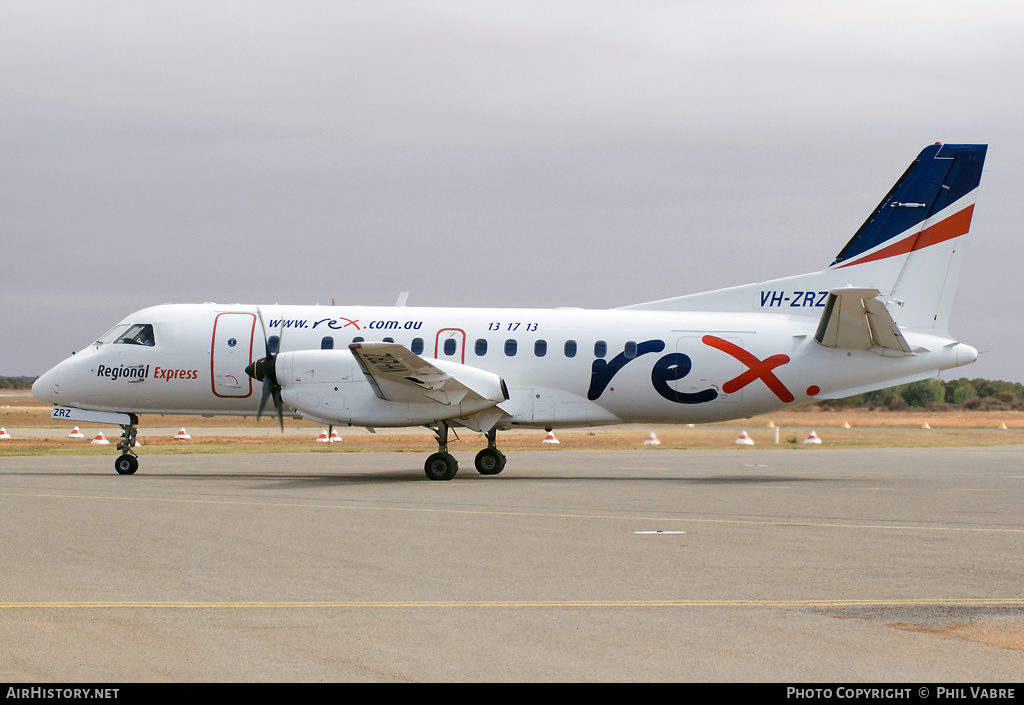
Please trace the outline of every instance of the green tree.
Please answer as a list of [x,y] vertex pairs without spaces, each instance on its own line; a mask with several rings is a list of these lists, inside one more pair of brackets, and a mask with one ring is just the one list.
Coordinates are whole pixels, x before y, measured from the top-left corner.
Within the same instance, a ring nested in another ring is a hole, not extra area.
[[971,382],[963,379],[961,383],[957,384],[949,400],[953,404],[963,404],[964,402],[978,397],[978,393]]
[[910,407],[923,407],[944,402],[945,398],[945,383],[938,379],[927,379],[905,385],[898,388],[898,393]]
[[980,397],[988,397],[1005,399],[1009,396],[1018,399],[1024,397],[1024,387],[1018,383],[980,379],[970,380]]

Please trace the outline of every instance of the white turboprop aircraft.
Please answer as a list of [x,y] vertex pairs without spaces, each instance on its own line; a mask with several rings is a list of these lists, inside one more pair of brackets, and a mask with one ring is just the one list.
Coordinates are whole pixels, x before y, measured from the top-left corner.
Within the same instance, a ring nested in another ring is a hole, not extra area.
[[52,418],[80,422],[117,423],[124,429],[114,467],[122,475],[136,472],[137,413],[259,415],[270,398],[279,417],[296,414],[325,424],[376,427],[426,426],[436,433],[438,449],[424,464],[428,479],[449,480],[459,467],[447,450],[449,428],[458,425],[485,434],[488,444],[476,457],[476,469],[487,476],[502,472],[506,460],[495,444],[497,431],[518,427],[562,427],[630,423],[699,423],[741,418],[814,400],[834,399],[936,376],[940,371],[974,362],[978,351],[951,338],[947,328],[961,257],[969,229],[987,145],[935,144],[924,149],[827,269],[809,274],[606,310],[556,309],[472,309],[350,306],[161,305],[134,312],[89,347],[56,365],[34,383],[33,395],[54,405]]

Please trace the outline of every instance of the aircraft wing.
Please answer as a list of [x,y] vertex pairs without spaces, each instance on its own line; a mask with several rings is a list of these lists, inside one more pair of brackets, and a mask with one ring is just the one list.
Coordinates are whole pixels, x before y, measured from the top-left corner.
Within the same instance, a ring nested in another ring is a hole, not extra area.
[[488,401],[497,404],[508,400],[507,390],[501,378],[489,372],[460,364],[422,358],[398,343],[361,342],[351,344],[349,348],[378,397],[391,402],[421,403],[428,399],[444,405],[460,404],[464,401]]
[[816,341],[827,347],[850,349],[869,349],[877,347],[911,354],[911,349],[883,302],[879,298],[879,289],[844,288],[831,290],[815,336]]

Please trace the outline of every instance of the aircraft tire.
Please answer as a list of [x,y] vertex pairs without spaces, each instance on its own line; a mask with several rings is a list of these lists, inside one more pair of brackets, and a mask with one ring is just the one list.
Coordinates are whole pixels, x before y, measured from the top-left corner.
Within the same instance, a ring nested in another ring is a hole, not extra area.
[[475,466],[479,474],[484,475],[496,475],[502,472],[506,462],[506,456],[495,448],[484,448],[476,455],[475,462]]
[[132,475],[138,470],[138,459],[132,455],[124,454],[115,459],[114,466],[117,473],[123,475]]
[[424,467],[427,478],[431,480],[442,481],[451,480],[456,474],[458,470],[458,464],[455,458],[451,454],[444,452],[438,452],[429,456]]

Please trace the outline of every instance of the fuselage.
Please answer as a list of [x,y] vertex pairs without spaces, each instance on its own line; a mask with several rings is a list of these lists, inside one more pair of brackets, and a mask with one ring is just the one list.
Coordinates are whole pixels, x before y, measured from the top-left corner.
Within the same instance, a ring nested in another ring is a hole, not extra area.
[[[496,426],[564,427],[624,423],[699,423],[745,417],[851,390],[878,387],[974,361],[974,349],[937,335],[905,333],[915,352],[897,357],[886,351],[836,349],[814,340],[816,317],[778,313],[746,313],[557,309],[473,309],[386,307],[182,304],[148,307],[127,317],[105,337],[52,368],[36,382],[32,393],[45,402],[84,409],[115,412],[255,415],[260,404],[261,386],[244,372],[247,365],[265,355],[264,322],[272,351],[281,353],[278,363],[286,405],[304,416],[329,423],[374,426],[403,426],[471,416],[469,411],[429,402],[404,406],[380,399],[347,347],[354,342],[395,342],[423,358],[475,368],[500,376],[509,393]],[[285,363],[310,369],[281,369]]]
[[949,337],[948,325],[964,241],[969,232],[987,146],[933,144],[923,150],[827,268],[806,274],[634,304],[613,310],[436,308],[341,306],[163,305],[136,311],[93,344],[45,373],[32,388],[37,398],[54,404],[53,418],[117,424],[124,430],[115,467],[119,474],[134,474],[138,466],[134,448],[139,413],[259,415],[269,399],[275,415],[295,414],[327,424],[393,427],[423,425],[434,431],[439,450],[428,457],[423,469],[430,480],[451,480],[459,462],[447,451],[449,429],[456,424],[483,433],[487,442],[473,462],[482,475],[500,474],[506,462],[496,443],[497,431],[515,426],[563,427],[628,423],[702,423],[746,417],[818,399],[833,399],[924,379],[975,360],[978,351]]

